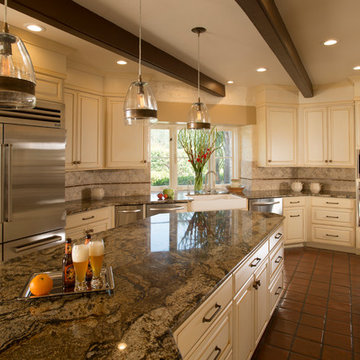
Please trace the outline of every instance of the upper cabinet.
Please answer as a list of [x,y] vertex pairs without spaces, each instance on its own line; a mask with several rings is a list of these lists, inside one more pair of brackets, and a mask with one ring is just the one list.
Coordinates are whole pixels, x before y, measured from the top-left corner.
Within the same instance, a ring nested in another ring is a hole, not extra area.
[[64,101],[63,92],[63,80],[61,77],[57,77],[37,72],[36,75],[36,97],[39,99],[51,101],[62,102]]
[[310,166],[347,167],[354,167],[354,109],[352,104],[343,104],[345,105],[318,106],[304,108],[303,113],[304,137],[304,166]]
[[106,138],[106,168],[122,168],[127,169],[144,168],[147,166],[148,156],[148,131],[147,126],[141,123],[131,126],[126,126],[123,119],[123,106],[124,102],[123,98],[107,98],[107,105]]
[[258,139],[258,166],[295,166],[297,163],[296,151],[297,137],[297,108],[293,106],[279,107],[281,106],[263,106],[257,109]]
[[100,96],[68,89],[65,89],[64,95],[65,107],[65,125],[67,132],[66,159],[66,169],[94,169],[102,167],[103,127],[103,118],[102,97]]

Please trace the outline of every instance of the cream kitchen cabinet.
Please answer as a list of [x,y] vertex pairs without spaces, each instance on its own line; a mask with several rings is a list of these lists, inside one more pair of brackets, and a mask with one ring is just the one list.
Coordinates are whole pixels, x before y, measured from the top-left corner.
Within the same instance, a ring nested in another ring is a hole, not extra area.
[[69,89],[65,89],[64,95],[65,107],[65,127],[67,131],[66,160],[66,169],[97,169],[102,167],[103,163],[103,108],[102,103],[103,101],[101,96]]
[[338,105],[315,107],[307,107],[303,109],[304,141],[304,166],[321,166],[344,167],[354,167],[354,161],[354,108],[353,104]]
[[287,245],[297,243],[304,243],[306,240],[306,203],[305,197],[293,197],[289,198],[284,198],[283,204],[284,206],[283,214],[285,217],[284,223],[285,243]]
[[250,359],[261,336],[265,329],[271,315],[280,298],[282,291],[283,254],[282,227],[280,226],[265,242],[242,263],[206,301],[174,332],[175,340],[184,359],[189,360],[226,359],[246,360]]
[[148,153],[149,135],[148,126],[142,123],[137,124],[133,126],[125,126],[123,119],[123,108],[124,98],[107,98],[107,105],[106,138],[106,168],[122,168],[126,169],[145,168],[148,162]]
[[66,237],[70,237],[73,239],[77,239],[84,238],[87,232],[93,234],[114,228],[114,206],[107,207],[74,214],[67,216],[66,221]]
[[47,74],[36,72],[36,87],[35,89],[37,98],[50,101],[62,102],[64,101],[63,90],[63,79],[60,74],[57,77],[48,75]]
[[257,108],[258,140],[258,162],[259,166],[295,166],[297,162],[297,108],[292,106],[285,107],[277,106],[265,106]]

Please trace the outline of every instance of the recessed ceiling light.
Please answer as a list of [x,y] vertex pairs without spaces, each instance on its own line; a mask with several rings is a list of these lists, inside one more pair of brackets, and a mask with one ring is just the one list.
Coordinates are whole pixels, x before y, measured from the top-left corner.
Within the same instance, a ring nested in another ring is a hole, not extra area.
[[234,81],[230,80],[226,82],[228,83],[226,84],[234,84]]
[[360,66],[359,65],[354,67],[353,66],[353,70],[357,70],[356,71],[360,70]]
[[326,46],[331,46],[337,44],[338,41],[334,39],[330,39],[323,42],[325,43],[322,43]]
[[40,32],[45,30],[45,28],[39,25],[33,24],[27,24],[26,27],[28,30],[35,32]]
[[127,62],[123,60],[119,60],[118,59],[117,64],[122,65],[126,65],[127,63]]
[[259,72],[263,72],[267,71],[267,68],[263,67],[259,67],[261,68],[257,68],[256,71]]

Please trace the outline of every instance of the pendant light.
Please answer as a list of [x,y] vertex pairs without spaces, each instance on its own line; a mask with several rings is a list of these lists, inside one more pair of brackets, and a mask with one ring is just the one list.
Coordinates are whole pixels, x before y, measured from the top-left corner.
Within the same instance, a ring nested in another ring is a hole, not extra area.
[[0,32],[0,108],[15,109],[20,109],[33,108],[36,103],[35,91],[36,81],[35,74],[31,59],[23,42],[19,37],[9,33],[7,21],[7,0],[4,0],[4,27],[3,32]]
[[200,34],[206,32],[206,29],[202,27],[196,27],[190,30],[198,35],[198,50],[197,61],[198,83],[197,91],[198,93],[198,101],[192,104],[189,114],[189,121],[187,124],[188,129],[210,129],[210,121],[207,108],[205,104],[200,101]]
[[139,0],[139,49],[138,72],[138,80],[131,83],[131,84],[127,92],[124,104],[124,117],[126,125],[132,125],[139,121],[144,121],[152,123],[157,122],[157,105],[156,100],[148,83],[142,81],[141,62],[142,19],[141,0]]

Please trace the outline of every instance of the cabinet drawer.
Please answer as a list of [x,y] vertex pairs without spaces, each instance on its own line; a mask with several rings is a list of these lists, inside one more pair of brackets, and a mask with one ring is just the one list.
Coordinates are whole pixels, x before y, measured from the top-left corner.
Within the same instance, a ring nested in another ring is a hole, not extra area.
[[354,229],[350,228],[339,228],[331,226],[312,225],[312,240],[315,242],[320,242],[337,245],[350,246],[354,246]]
[[355,226],[354,217],[354,210],[343,210],[319,208],[312,208],[312,222],[322,223],[326,224],[330,224],[348,226]]
[[235,294],[240,290],[252,274],[259,266],[268,254],[268,241],[265,242],[255,254],[251,256],[249,260],[238,268],[234,273],[234,284],[235,284],[234,288]]
[[281,267],[279,272],[272,284],[271,284],[269,289],[270,295],[270,315],[271,315],[275,308],[280,298],[283,291],[283,268]]
[[66,228],[70,229],[70,228],[79,226],[95,222],[106,219],[111,219],[113,216],[114,207],[106,207],[102,208],[79,213],[77,214],[67,216],[66,221]]
[[89,234],[94,234],[107,230],[111,228],[109,219],[96,222],[68,229],[66,229],[66,237],[69,237],[73,239],[77,239],[84,238],[87,232],[91,233]]
[[175,333],[175,338],[178,346],[183,356],[185,356],[201,337],[211,326],[215,322],[219,315],[225,308],[232,298],[232,280],[230,276],[220,288],[216,290],[214,294],[213,294],[195,311]]
[[283,199],[283,205],[285,208],[288,207],[301,207],[305,206],[305,197],[288,197]]
[[226,359],[228,354],[232,349],[232,308],[230,303],[229,305],[222,315],[216,322],[213,327],[205,337],[195,349],[187,356],[185,356],[185,360],[191,360]]
[[283,244],[279,244],[279,247],[275,249],[274,250],[271,255],[270,258],[270,276],[272,277],[278,269],[282,266],[284,259],[284,248]]
[[283,225],[281,225],[274,233],[274,234],[270,236],[269,245],[270,252],[279,241],[283,238],[284,230]]
[[323,207],[334,208],[353,209],[355,201],[352,199],[345,199],[326,197],[327,198],[317,197],[312,197],[312,206]]

